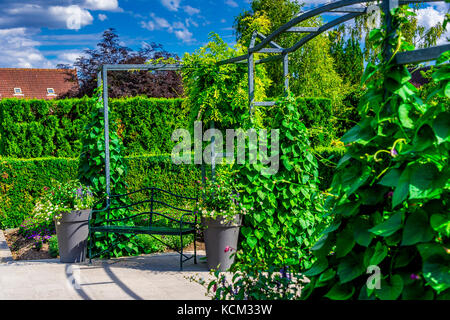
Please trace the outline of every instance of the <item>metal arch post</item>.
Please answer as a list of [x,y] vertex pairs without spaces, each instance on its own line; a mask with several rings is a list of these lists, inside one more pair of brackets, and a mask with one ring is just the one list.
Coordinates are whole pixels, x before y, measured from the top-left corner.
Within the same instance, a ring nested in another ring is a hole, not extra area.
[[106,182],[107,202],[108,207],[110,203],[111,190],[110,185],[110,156],[109,133],[109,122],[108,99],[108,82],[107,75],[108,67],[104,64],[102,68],[103,80],[103,89],[104,121],[104,126],[105,148],[105,174]]
[[[382,5],[382,9],[384,12],[385,16],[386,28],[386,32],[389,38],[391,38],[391,36],[389,36],[392,31],[392,21],[391,10],[398,7],[399,5],[399,0],[383,0]],[[392,45],[390,45],[388,40],[387,45],[384,49],[384,57],[386,61],[389,61],[392,55]]]
[[254,90],[255,90],[254,68],[255,70],[254,61],[254,53],[252,52],[251,51],[255,44],[258,34],[255,30],[255,32],[253,32],[248,51],[248,70],[249,92],[249,109],[250,117],[252,116],[253,112],[255,94]]
[[284,82],[284,86],[285,94],[287,95],[289,91],[289,54],[287,53],[283,55],[283,68]]

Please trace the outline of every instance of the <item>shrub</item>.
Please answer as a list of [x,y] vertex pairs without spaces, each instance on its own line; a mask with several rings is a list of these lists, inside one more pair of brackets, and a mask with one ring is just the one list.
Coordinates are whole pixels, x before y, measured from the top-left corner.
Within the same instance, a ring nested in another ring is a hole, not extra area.
[[[61,158],[23,159],[14,159],[2,158],[0,162],[0,228],[2,229],[18,227],[25,219],[30,217],[37,201],[45,192],[44,187],[50,186],[53,179],[63,183],[77,178],[78,160],[74,159]],[[128,170],[125,180],[128,186],[128,190],[136,190],[146,187],[153,186],[169,190],[177,194],[196,195],[195,181],[200,179],[200,169],[194,165],[173,165],[170,156],[137,156],[135,157],[124,157]],[[183,206],[184,202],[173,204]]]
[[54,258],[58,257],[59,253],[59,250],[57,237],[58,236],[54,235],[53,236],[52,235],[48,241],[49,245],[49,254]]
[[[77,158],[81,152],[81,137],[85,127],[91,119],[90,117],[95,108],[92,98],[85,97],[81,99],[46,100],[4,99],[0,101],[0,156],[19,158],[60,157]],[[166,153],[172,150],[173,144],[170,138],[174,129],[187,127],[187,112],[183,106],[183,99],[161,99],[140,97],[132,98],[110,99],[109,103],[111,124],[116,124],[118,132],[124,142],[129,154],[153,154]]]

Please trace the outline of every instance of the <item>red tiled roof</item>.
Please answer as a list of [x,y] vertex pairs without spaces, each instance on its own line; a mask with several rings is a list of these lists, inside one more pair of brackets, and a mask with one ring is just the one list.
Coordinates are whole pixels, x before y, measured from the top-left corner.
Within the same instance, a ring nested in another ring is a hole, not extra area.
[[[8,98],[43,99],[53,99],[60,95],[67,93],[70,90],[79,88],[78,81],[67,81],[72,78],[77,80],[76,71],[75,69],[34,69],[12,68],[0,68],[0,99]],[[14,95],[14,88],[21,88],[23,95]],[[47,95],[47,88],[53,88],[56,95]]]

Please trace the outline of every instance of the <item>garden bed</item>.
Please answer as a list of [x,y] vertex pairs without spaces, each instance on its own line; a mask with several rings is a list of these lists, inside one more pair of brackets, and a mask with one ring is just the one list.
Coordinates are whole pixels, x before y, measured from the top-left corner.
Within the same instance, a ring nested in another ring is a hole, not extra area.
[[[35,241],[31,239],[27,239],[20,234],[18,228],[14,229],[5,230],[4,233],[7,243],[11,251],[14,260],[36,260],[53,259],[58,257],[56,256],[52,256],[50,253],[49,243],[43,243],[42,247],[39,251],[35,247]],[[205,243],[197,241],[197,250],[205,250]],[[185,246],[184,251],[193,251],[194,247],[193,242],[186,247]],[[163,252],[172,252],[174,251],[167,247]]]
[[17,228],[15,229],[4,230],[4,233],[6,241],[11,251],[14,260],[32,260],[53,259],[49,251],[49,243],[43,243],[41,250],[35,250],[35,241],[31,239],[27,239],[19,234],[19,229]]

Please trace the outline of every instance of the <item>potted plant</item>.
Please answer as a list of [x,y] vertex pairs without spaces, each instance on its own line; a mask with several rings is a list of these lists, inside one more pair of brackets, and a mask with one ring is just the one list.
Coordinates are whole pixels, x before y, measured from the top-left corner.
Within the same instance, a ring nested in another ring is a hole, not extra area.
[[234,261],[234,254],[237,248],[239,233],[243,215],[248,212],[242,205],[239,200],[239,194],[234,188],[232,182],[232,175],[231,171],[223,170],[215,176],[214,180],[206,179],[205,183],[200,187],[200,195],[198,205],[198,209],[204,230],[204,235],[208,267],[211,270],[215,270],[224,271],[228,270]]
[[91,212],[95,199],[89,187],[83,186],[79,181],[75,180],[64,184],[54,181],[53,186],[48,191],[42,202],[43,208],[46,212],[48,216],[52,216],[55,224],[59,250],[60,261],[64,263],[71,263],[84,262],[86,255],[87,240],[89,232],[89,220]]

